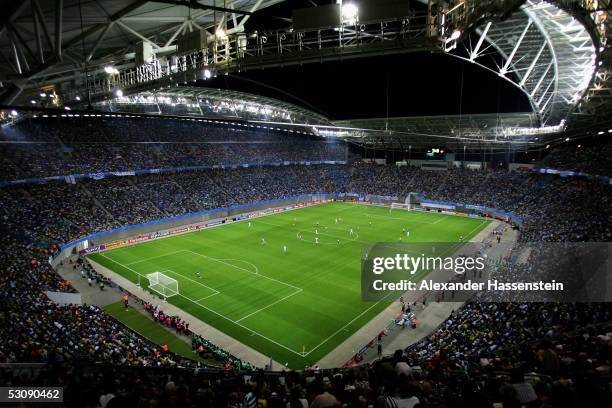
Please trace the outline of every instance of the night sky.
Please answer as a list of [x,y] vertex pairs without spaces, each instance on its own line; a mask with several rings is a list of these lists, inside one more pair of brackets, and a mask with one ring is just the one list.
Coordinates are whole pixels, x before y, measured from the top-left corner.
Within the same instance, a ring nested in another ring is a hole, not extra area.
[[[205,81],[202,85],[255,93],[287,101],[321,113],[334,120],[342,119],[431,115],[510,112],[523,112],[531,110],[527,98],[511,84],[492,73],[477,66],[444,54],[418,53],[406,54],[311,64],[282,68],[250,71]],[[263,10],[249,20],[247,31],[278,28],[289,24],[276,17],[290,17],[292,9],[313,6],[308,0],[292,0]],[[318,4],[331,4],[332,0],[318,0]],[[280,88],[284,93],[271,89]],[[415,7],[423,7],[416,3]],[[239,78],[247,78],[248,82]]]
[[[358,59],[273,69],[261,70],[221,77],[202,85],[238,90],[260,94],[280,99],[318,111],[333,119],[342,119],[430,115],[509,112],[523,112],[531,110],[527,98],[511,84],[496,75],[474,65],[447,55],[424,53],[413,53],[400,55]],[[294,96],[293,98],[268,87],[278,88]],[[254,80],[262,84],[244,81],[239,78]],[[463,98],[460,92],[463,75]]]

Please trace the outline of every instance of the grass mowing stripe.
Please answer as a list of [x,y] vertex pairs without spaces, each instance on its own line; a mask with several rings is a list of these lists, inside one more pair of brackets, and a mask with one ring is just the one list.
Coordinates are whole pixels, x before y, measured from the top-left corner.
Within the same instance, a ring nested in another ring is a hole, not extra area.
[[253,312],[235,321],[235,322],[239,322],[260,312],[268,308],[297,294],[303,291],[304,290],[300,289],[295,292],[284,297],[272,303]]
[[187,251],[191,253],[226,265],[258,276],[290,287],[301,290],[301,288],[292,285],[281,281],[274,278],[269,277],[260,273],[255,273],[246,269],[242,268],[226,262],[220,259],[218,259],[208,256],[189,250]]

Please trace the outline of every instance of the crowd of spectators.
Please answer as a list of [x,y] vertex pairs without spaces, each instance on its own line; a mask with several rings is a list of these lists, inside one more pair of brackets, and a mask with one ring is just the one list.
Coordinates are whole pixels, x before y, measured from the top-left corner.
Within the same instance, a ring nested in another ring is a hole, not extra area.
[[236,126],[231,128],[212,125],[206,126],[199,122],[175,119],[111,118],[73,118],[39,118],[25,120],[12,127],[3,128],[0,133],[0,159],[3,169],[1,179],[8,180],[90,173],[199,166],[254,164],[289,161],[299,161],[346,160],[347,148],[345,144],[287,131]]
[[539,165],[539,167],[582,172],[592,175],[612,176],[612,166],[609,159],[612,154],[612,144],[609,143],[605,144],[583,145],[571,145],[556,147],[545,157]]
[[28,375],[16,376],[8,372],[0,374],[5,385],[63,385],[65,400],[72,406],[133,407],[295,407],[299,408],[348,407],[511,407],[603,407],[612,404],[609,388],[611,359],[610,346],[612,340],[611,325],[599,323],[610,319],[610,308],[602,304],[469,304],[460,312],[455,312],[428,338],[410,348],[370,364],[342,369],[323,370],[316,367],[301,371],[264,372],[210,371],[157,367],[136,367],[79,365],[66,367],[53,366],[44,371],[33,371]]
[[0,363],[24,362],[57,364],[80,361],[126,365],[153,366],[175,366],[181,361],[173,354],[165,352],[160,348],[124,326],[94,305],[61,305],[49,299],[46,292],[74,292],[71,283],[57,275],[48,262],[48,257],[55,248],[45,249],[23,242],[22,237],[11,235],[10,231],[4,231],[3,249],[0,255],[2,270],[0,277],[0,290],[3,294],[0,298]]

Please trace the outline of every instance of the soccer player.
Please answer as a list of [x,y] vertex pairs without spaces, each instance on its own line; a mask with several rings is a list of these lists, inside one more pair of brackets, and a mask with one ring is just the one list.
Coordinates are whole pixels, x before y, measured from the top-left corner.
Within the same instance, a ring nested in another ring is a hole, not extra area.
[[373,222],[369,221],[369,226],[372,227],[372,223]]
[[262,236],[261,241],[261,245],[265,245],[266,243],[265,237],[264,239]]
[[318,229],[315,229],[315,234],[318,235],[319,234]]
[[319,240],[318,237],[315,237],[315,244],[319,244]]
[[406,237],[408,237],[409,239],[410,235],[410,231],[406,230]]
[[349,234],[351,236],[355,235],[354,234],[354,232],[352,228],[351,227]]
[[200,279],[201,277],[201,273],[200,271],[196,271],[195,276],[196,274],[196,278]]
[[250,228],[252,224],[251,223],[249,220],[248,224],[248,228]]
[[335,218],[335,224],[338,224],[339,223],[338,218]]
[[283,249],[284,254],[287,254],[287,246],[285,245],[284,244]]
[[337,242],[339,246],[340,243],[340,240],[338,238]]

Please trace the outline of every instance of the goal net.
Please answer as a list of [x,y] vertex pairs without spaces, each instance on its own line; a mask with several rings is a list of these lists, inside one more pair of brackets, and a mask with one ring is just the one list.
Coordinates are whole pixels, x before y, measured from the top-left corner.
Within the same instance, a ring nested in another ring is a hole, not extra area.
[[161,295],[166,298],[179,294],[178,285],[178,281],[160,272],[155,272],[145,275],[149,282],[149,289]]
[[390,208],[390,212],[396,209],[405,210],[409,210],[412,208],[411,204],[405,203],[398,203],[392,202]]

